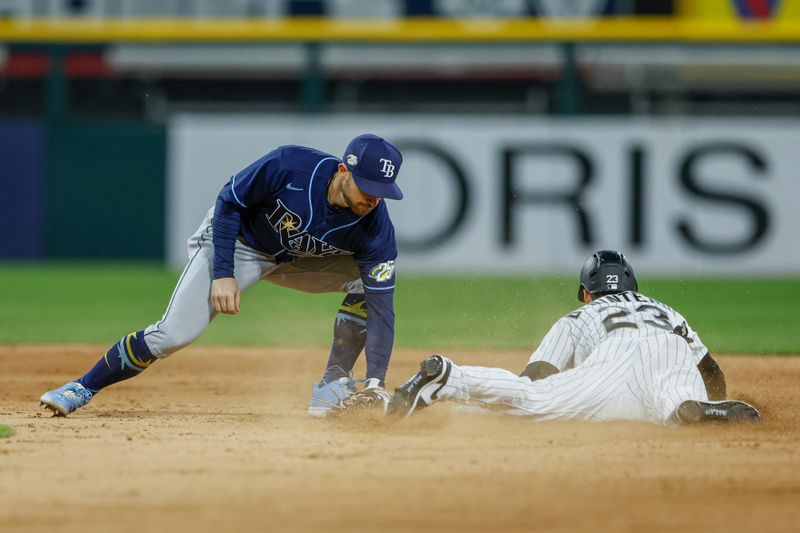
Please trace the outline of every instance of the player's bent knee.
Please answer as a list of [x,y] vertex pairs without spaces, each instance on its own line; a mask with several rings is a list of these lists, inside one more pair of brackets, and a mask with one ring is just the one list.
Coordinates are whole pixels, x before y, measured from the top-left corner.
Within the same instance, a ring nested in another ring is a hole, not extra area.
[[199,337],[200,333],[187,335],[171,334],[170,332],[156,331],[146,335],[145,340],[151,352],[155,357],[162,358],[167,357],[193,343]]

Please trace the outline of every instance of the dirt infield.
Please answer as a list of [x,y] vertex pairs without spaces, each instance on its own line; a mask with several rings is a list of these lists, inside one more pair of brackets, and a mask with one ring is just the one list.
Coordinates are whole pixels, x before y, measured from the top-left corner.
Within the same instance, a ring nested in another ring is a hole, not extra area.
[[[0,440],[0,531],[216,531],[505,531],[795,531],[800,520],[800,357],[720,357],[732,394],[761,406],[766,420],[760,426],[687,428],[625,423],[538,422],[497,415],[453,415],[445,403],[397,425],[373,415],[340,423],[310,419],[305,414],[310,386],[327,357],[323,350],[191,348],[155,365],[142,376],[109,389],[68,419],[52,418],[37,406],[40,393],[78,375],[96,361],[102,346],[0,346],[0,423],[15,426],[16,436]],[[462,363],[521,368],[528,354],[519,352],[497,355],[448,353]],[[414,372],[424,352],[398,351],[394,356],[388,384],[393,388]]]

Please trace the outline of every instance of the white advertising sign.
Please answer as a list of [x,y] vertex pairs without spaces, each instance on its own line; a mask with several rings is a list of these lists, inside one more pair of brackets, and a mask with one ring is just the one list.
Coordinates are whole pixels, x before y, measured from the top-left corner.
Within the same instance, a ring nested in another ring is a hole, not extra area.
[[640,272],[672,275],[695,274],[800,274],[800,121],[720,120],[554,119],[433,115],[327,115],[307,118],[294,115],[221,115],[183,114],[171,120],[169,142],[167,256],[176,267],[186,262],[185,243],[232,174],[275,147],[285,144],[309,145],[340,157],[350,138],[364,132],[376,133],[395,143],[405,157],[397,182],[405,193],[404,201],[387,201],[401,248],[397,266],[407,272],[575,273],[592,250],[608,248],[622,250]]

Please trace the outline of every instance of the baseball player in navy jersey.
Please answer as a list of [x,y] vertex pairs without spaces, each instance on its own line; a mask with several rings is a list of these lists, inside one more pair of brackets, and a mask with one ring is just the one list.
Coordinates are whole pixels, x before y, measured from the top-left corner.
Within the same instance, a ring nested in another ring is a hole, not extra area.
[[[240,294],[261,279],[306,292],[341,292],[346,294],[335,320],[334,339],[322,381],[313,385],[309,413],[318,417],[344,405],[385,405],[390,395],[382,387],[393,347],[394,327],[393,295],[395,284],[395,261],[397,254],[394,229],[383,198],[403,199],[396,180],[403,158],[395,146],[376,135],[364,134],[350,141],[342,159],[314,149],[298,146],[280,146],[231,177],[188,244],[189,259],[161,320],[123,337],[85,375],[43,395],[40,402],[56,414],[65,416],[89,402],[100,390],[116,382],[137,376],[159,358],[164,358],[195,341],[217,313],[236,314],[240,309]],[[366,378],[360,391],[350,372],[363,348],[366,355]]]
[[682,315],[664,303],[640,293],[633,270],[622,254],[614,251],[601,251],[592,255],[582,269],[578,297],[585,305],[557,321],[534,352],[520,377],[504,369],[458,365],[441,355],[433,355],[422,362],[418,373],[397,389],[389,404],[388,412],[405,416],[438,400],[450,399],[479,406],[497,405],[513,414],[528,415],[541,419],[625,420],[674,423],[759,421],[761,415],[752,405],[736,400],[725,400],[724,376],[695,331],[689,326]]

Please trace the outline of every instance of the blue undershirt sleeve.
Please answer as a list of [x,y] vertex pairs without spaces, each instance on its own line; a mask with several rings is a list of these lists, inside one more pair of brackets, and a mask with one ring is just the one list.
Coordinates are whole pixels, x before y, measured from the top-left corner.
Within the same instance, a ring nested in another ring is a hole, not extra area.
[[212,220],[214,252],[214,262],[213,275],[214,279],[234,276],[234,253],[236,240],[240,232],[241,212],[250,206],[256,205],[274,193],[276,185],[275,177],[280,173],[281,148],[278,148],[263,156],[232,176],[228,183],[221,189],[216,202],[214,215]]
[[220,197],[217,198],[214,214],[212,221],[214,252],[214,258],[213,279],[229,277],[234,277],[234,257],[235,243],[239,233],[241,216],[240,211]]
[[365,349],[367,367],[366,378],[377,378],[383,385],[391,356],[394,336],[394,322],[395,316],[393,308],[393,292],[384,293],[372,292],[367,289],[365,295],[367,310],[367,333]]
[[355,258],[360,269],[361,277],[365,292],[365,300],[367,311],[367,328],[365,351],[367,366],[367,379],[376,378],[383,384],[390,360],[394,341],[394,327],[395,317],[393,302],[396,278],[395,273],[395,261],[397,254],[394,231],[385,206],[385,202],[381,202],[365,231],[369,238],[359,244]]

